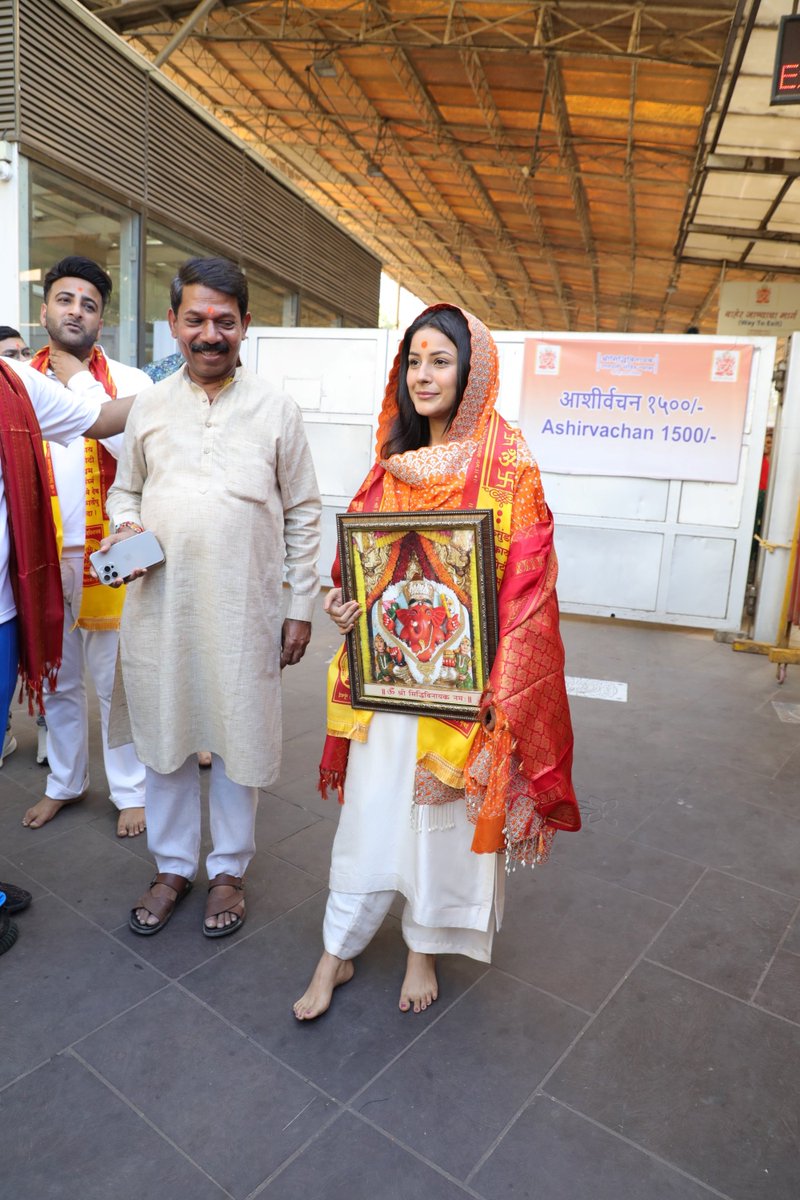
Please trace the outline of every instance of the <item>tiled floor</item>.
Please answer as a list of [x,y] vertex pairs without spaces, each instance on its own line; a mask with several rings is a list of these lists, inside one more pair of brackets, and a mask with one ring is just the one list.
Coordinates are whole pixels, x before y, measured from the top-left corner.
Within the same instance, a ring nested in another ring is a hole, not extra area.
[[455,959],[440,963],[441,997],[428,1013],[401,1015],[396,1007],[403,957],[398,921],[391,916],[324,1018],[299,1026],[290,1011],[318,956],[328,857],[338,809],[313,791],[323,726],[323,672],[336,638],[321,618],[307,660],[285,673],[282,780],[260,801],[257,856],[248,875],[248,921],[241,935],[213,942],[200,935],[203,891],[198,886],[162,934],[145,940],[127,930],[127,910],[149,879],[144,839],[119,841],[104,790],[98,739],[93,740],[94,783],[88,799],[37,832],[22,829],[19,818],[43,785],[45,771],[34,763],[34,723],[15,715],[19,748],[0,773],[0,875],[34,892],[15,947],[0,959],[0,1108],[5,1150],[0,1161],[0,1194],[16,1200],[204,1200],[261,1196],[266,1200],[671,1200],[799,1200],[800,1179],[800,725],[781,721],[772,702],[800,703],[800,667],[780,687],[766,659],[734,653],[708,635],[566,619],[569,674],[628,683],[628,703],[575,697],[576,777],[586,823],[580,835],[559,835],[550,865],[509,878],[506,917],[491,967]]

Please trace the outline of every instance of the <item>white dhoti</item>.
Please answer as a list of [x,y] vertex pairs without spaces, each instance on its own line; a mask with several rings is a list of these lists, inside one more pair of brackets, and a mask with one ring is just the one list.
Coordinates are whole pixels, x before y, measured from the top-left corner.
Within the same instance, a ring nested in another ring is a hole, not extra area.
[[119,636],[116,630],[95,631],[78,628],[76,624],[81,604],[84,556],[81,550],[64,552],[61,561],[61,574],[64,599],[64,627],[62,647],[62,663],[55,692],[45,684],[44,694],[47,726],[47,755],[50,772],[47,779],[46,796],[57,801],[71,801],[81,796],[89,786],[88,707],[85,676],[87,668],[97,693],[101,723],[103,758],[111,800],[119,810],[144,806],[145,772],[131,744],[111,750],[108,746],[108,723]]
[[404,939],[411,950],[433,954],[458,953],[485,962],[490,961],[493,936],[502,919],[504,872],[498,868],[498,854],[475,854],[470,849],[474,828],[467,818],[464,800],[443,806],[414,807],[417,719],[409,715],[374,713],[366,744],[351,742],[344,799],[332,854],[329,897],[323,931],[325,949],[340,958],[352,958],[362,951],[379,927],[398,891],[406,898],[402,921]]

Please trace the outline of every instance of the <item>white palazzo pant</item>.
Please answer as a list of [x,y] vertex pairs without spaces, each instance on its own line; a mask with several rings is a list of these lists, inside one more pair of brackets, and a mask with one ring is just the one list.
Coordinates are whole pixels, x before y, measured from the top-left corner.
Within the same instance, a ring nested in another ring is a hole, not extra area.
[[45,684],[44,696],[47,726],[47,757],[50,770],[45,791],[46,796],[56,801],[71,801],[82,795],[89,786],[88,708],[85,675],[87,667],[97,693],[100,713],[104,764],[111,800],[119,810],[144,806],[145,772],[132,744],[113,749],[108,748],[108,722],[119,636],[116,630],[92,631],[75,627],[81,605],[84,552],[66,552],[61,558],[61,573],[64,602],[64,627],[62,647],[62,663],[55,692]]
[[[199,768],[196,755],[192,755],[175,771],[164,775],[146,767],[146,804],[148,848],[155,857],[159,873],[174,873],[193,880],[198,870],[201,839],[201,805]],[[209,788],[209,814],[212,849],[206,860],[208,878],[212,879],[222,873],[242,877],[255,852],[255,823],[258,789],[238,784],[228,778],[223,760],[213,752]]]
[[409,949],[430,954],[458,953],[481,961],[490,962],[494,932],[502,918],[504,872],[498,869],[498,855],[473,853],[470,849],[474,828],[467,818],[463,797],[442,809],[425,805],[415,813],[413,805],[416,762],[417,718],[397,714],[374,713],[366,744],[351,743],[345,793],[332,854],[329,897],[323,928],[324,949],[342,959],[356,957],[376,933],[398,892],[405,897],[402,925],[404,939]]

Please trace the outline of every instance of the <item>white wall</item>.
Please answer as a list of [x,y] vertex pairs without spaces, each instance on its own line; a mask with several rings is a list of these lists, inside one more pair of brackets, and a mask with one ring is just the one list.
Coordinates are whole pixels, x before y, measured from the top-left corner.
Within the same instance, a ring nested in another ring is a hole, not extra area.
[[[711,339],[707,342],[751,341],[754,351],[738,481],[732,484],[544,473],[545,492],[556,517],[556,545],[560,563],[559,598],[563,611],[718,629],[740,629],[775,349],[774,339]],[[259,328],[248,331],[249,366],[295,397],[303,409],[324,504],[321,568],[324,576],[335,556],[335,513],[344,509],[373,461],[375,431],[385,380],[397,347],[398,333],[381,330]],[[525,331],[497,333],[501,379],[498,410],[513,423],[519,416],[525,338],[538,335]]]

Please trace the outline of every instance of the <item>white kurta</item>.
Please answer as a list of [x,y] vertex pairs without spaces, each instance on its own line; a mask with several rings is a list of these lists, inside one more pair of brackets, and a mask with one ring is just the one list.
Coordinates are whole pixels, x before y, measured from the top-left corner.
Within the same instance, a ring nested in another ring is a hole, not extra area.
[[[183,368],[137,398],[128,421],[116,481],[109,493],[108,510],[114,522],[136,521],[155,534],[165,553],[165,563],[129,585],[120,633],[122,676],[134,743],[141,761],[162,775],[176,770],[198,749],[209,749],[224,761],[229,778],[246,786],[267,787],[279,774],[281,741],[280,640],[283,617],[282,575],[284,564],[291,595],[287,617],[310,621],[319,584],[317,570],[321,503],[299,408],[290,397],[274,392],[264,380],[239,366],[233,380],[211,403]],[[112,745],[126,740],[125,717],[116,690],[110,737]]]
[[453,827],[440,829],[435,807],[421,806],[421,822],[412,813],[416,759],[417,718],[407,715],[376,713],[371,718],[367,743],[350,744],[344,799],[332,853],[330,890],[345,893],[400,892],[408,900],[415,923],[433,929],[458,928],[485,932],[493,921],[499,929],[502,911],[504,877],[498,866],[502,859],[496,854],[474,854],[470,848],[475,827],[468,820],[464,801],[451,803]]

